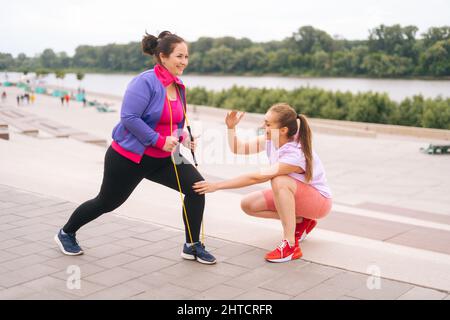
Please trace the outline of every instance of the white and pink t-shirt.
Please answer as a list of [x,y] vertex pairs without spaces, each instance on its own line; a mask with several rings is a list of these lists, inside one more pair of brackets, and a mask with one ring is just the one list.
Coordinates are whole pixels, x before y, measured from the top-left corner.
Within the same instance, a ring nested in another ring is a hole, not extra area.
[[[294,141],[285,144],[279,148],[275,148],[271,140],[266,140],[266,151],[271,165],[278,163],[284,163],[295,166],[300,166],[304,171],[306,168],[306,160],[300,144]],[[309,184],[320,192],[325,198],[332,198],[331,190],[328,185],[323,165],[317,154],[313,150],[313,171],[312,178]],[[295,179],[305,183],[305,174],[291,173],[288,175]]]

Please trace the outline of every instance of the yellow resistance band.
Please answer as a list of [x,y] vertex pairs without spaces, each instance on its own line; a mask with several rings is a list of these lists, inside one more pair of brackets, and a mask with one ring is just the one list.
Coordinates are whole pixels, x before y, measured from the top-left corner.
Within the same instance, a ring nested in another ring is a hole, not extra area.
[[[191,243],[193,243],[193,240],[190,228],[190,226],[184,202],[182,190],[178,172],[177,167],[176,165],[172,153],[171,158],[176,176],[179,191],[183,209],[184,214],[190,239]],[[166,96],[167,102],[168,102],[170,117],[170,123],[171,137],[172,135],[172,126],[173,122],[172,111],[172,107],[167,94]],[[205,241],[204,228],[203,218],[202,221],[202,243],[203,245]],[[185,119],[186,125],[189,126],[188,118],[187,117],[185,108],[182,106],[183,111]],[[181,94],[178,87],[176,86],[180,99],[181,100],[182,99]],[[190,140],[193,141],[193,138],[190,132]],[[184,105],[183,101],[182,104]]]

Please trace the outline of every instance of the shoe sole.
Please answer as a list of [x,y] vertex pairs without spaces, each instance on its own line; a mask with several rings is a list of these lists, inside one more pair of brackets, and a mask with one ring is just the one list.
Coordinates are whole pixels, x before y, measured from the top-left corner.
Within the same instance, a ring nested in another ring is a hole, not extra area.
[[275,263],[280,263],[287,262],[293,260],[300,259],[302,257],[302,253],[301,251],[296,255],[295,256],[296,252],[294,252],[290,255],[284,258],[276,259],[268,259],[266,258],[267,261]]
[[192,255],[186,254],[183,252],[182,251],[181,256],[182,258],[188,260],[192,261],[196,260],[200,263],[205,264],[215,264],[216,262],[216,260],[215,260],[212,262],[207,261],[200,258]]
[[55,235],[54,239],[62,253],[66,254],[64,255],[74,256],[81,255],[85,252],[81,251],[77,253],[73,253],[65,251],[65,250],[61,242],[58,237],[58,235]]

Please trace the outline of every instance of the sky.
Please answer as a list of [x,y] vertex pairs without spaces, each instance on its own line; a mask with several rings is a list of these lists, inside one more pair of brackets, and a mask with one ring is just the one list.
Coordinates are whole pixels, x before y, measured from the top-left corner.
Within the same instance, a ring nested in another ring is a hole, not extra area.
[[188,41],[194,41],[203,36],[213,37],[232,36],[238,38],[246,37],[254,41],[281,40],[290,36],[302,26],[309,25],[325,31],[331,35],[351,40],[368,38],[369,30],[381,24],[390,25],[396,24],[417,26],[420,34],[432,26],[450,25],[450,0],[315,0],[311,1],[295,0],[228,0],[224,1],[202,0],[175,0],[163,1],[141,0],[113,1],[108,0],[0,0],[0,52],[16,55],[22,52],[31,57],[40,53],[47,48],[51,48],[56,52],[64,51],[72,57],[78,45],[105,45],[111,43],[124,44],[135,41],[140,41],[146,29],[150,34],[157,34],[161,31],[168,30],[179,35]]

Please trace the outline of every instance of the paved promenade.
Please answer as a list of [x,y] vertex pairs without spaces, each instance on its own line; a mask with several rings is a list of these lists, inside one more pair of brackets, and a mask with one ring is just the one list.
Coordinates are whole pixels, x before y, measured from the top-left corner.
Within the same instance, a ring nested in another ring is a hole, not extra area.
[[[53,241],[54,234],[77,204],[63,200],[6,186],[0,184],[0,299],[240,299],[244,300],[269,299],[449,299],[448,293],[421,287],[402,282],[373,277],[311,262],[305,259],[283,264],[273,264],[263,261],[264,249],[211,237],[207,237],[206,244],[220,261],[216,265],[208,266],[184,260],[179,256],[184,237],[182,230],[151,223],[126,219],[111,213],[89,224],[80,235],[79,239],[85,250],[85,255],[74,257],[63,256]],[[81,278],[78,289],[75,276],[79,270]]]
[[[420,153],[419,149],[433,143],[449,142],[433,138],[434,132],[424,137],[385,134],[386,128],[356,129],[347,125],[320,123],[314,127],[314,145],[324,164],[333,194],[333,211],[314,230],[301,246],[304,255],[301,260],[283,264],[271,264],[264,261],[264,253],[274,248],[281,239],[280,221],[258,219],[245,215],[240,208],[240,200],[246,193],[268,187],[268,183],[235,190],[221,191],[207,195],[205,214],[206,245],[220,260],[214,267],[180,259],[180,251],[184,239],[178,192],[144,180],[124,205],[81,229],[78,236],[86,255],[78,257],[64,257],[57,249],[52,237],[69,217],[76,206],[97,195],[102,180],[104,156],[113,127],[119,119],[119,113],[101,113],[92,107],[83,108],[81,103],[71,101],[70,106],[62,106],[57,98],[39,95],[34,105],[16,106],[14,99],[18,88],[7,88],[8,100],[0,106],[0,129],[8,134],[9,140],[0,139],[0,299],[42,298],[167,299],[448,299],[450,288],[450,178],[450,156],[433,156]],[[264,155],[247,159],[231,155],[224,145],[223,110],[197,107],[197,112],[190,106],[190,117],[192,129],[202,134],[198,152],[199,170],[206,180],[220,180],[255,171],[267,160]],[[261,122],[261,116],[248,114],[240,125],[241,134],[255,134],[255,129]],[[69,289],[79,271],[81,278],[81,289]],[[107,98],[115,109],[120,109],[120,99]],[[104,146],[89,142],[93,137],[107,141]],[[20,116],[26,114],[25,118],[8,122],[8,117]],[[104,101],[105,97],[97,96],[97,100]]]

